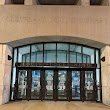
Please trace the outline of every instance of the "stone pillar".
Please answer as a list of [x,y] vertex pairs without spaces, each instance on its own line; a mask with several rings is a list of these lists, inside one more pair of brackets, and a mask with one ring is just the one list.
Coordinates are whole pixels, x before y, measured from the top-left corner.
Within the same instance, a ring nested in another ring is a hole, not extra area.
[[84,6],[89,6],[90,4],[90,0],[79,0],[79,4],[81,1],[81,5]]
[[108,0],[108,4],[110,7],[110,0]]
[[109,4],[109,0],[102,0],[102,1],[101,5],[104,6],[108,6]]
[[101,60],[101,70],[102,84],[102,99],[103,103],[110,106],[110,46],[107,46],[101,49],[101,58],[104,57],[105,57],[105,62],[102,62]]
[[10,0],[0,0],[0,5],[8,4],[12,4],[12,1]]
[[5,0],[5,4],[12,4],[12,0]]
[[81,0],[78,0],[77,5],[81,5]]
[[12,48],[5,44],[0,44],[0,105],[8,102],[9,101],[10,93],[10,86],[11,72],[12,60],[9,61],[8,59],[8,55],[12,56]]
[[24,3],[26,5],[38,5],[39,4],[38,0],[25,0]]
[[4,5],[5,4],[5,0],[0,0],[0,5]]

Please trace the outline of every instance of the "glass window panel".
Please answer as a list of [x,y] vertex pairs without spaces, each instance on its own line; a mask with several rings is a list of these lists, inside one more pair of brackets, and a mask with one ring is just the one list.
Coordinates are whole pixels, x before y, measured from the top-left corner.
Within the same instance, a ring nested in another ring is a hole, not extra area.
[[77,63],[82,63],[82,55],[79,53],[77,53]]
[[87,63],[91,63],[91,57],[87,55]]
[[69,44],[63,43],[57,43],[57,50],[64,50],[68,52],[69,46]]
[[54,76],[54,71],[50,70],[46,70],[45,73],[45,99],[53,99],[53,93],[54,95],[53,90],[53,88],[54,84],[53,86],[54,82],[53,84]]
[[43,62],[43,52],[37,52],[37,62]]
[[83,55],[83,63],[86,63],[87,61],[86,55]]
[[80,71],[72,71],[72,99],[80,99]]
[[68,63],[68,58],[69,48],[69,44],[63,43],[57,43],[57,62],[60,63]]
[[36,62],[37,60],[37,53],[35,52],[36,53],[31,53],[31,62]]
[[[23,58],[21,58],[25,55],[29,54],[30,56],[30,46],[23,46],[25,47],[18,48],[18,62],[23,62]],[[27,59],[27,61],[28,61],[28,60]]]
[[14,66],[13,70],[13,74],[12,81],[12,86],[13,88],[15,83],[16,77],[16,68]]
[[16,78],[16,68],[14,66],[13,71],[12,79],[11,90],[11,100],[15,99],[14,98],[14,90]]
[[66,85],[67,81],[66,78],[67,80],[67,71],[65,71],[61,70],[63,71],[58,71],[58,99],[67,99],[67,85],[66,87],[67,83]]
[[31,57],[31,62],[43,62],[43,44],[35,44],[31,46],[31,52],[32,50]]
[[100,69],[96,69],[96,81],[97,87],[100,87]]
[[74,52],[70,52],[70,63],[76,63],[76,53]]
[[91,62],[91,63],[95,63],[94,60],[94,49],[89,48],[87,47],[83,47],[83,54],[88,55],[90,56]]
[[14,59],[13,63],[14,61],[13,65],[15,68],[15,64],[17,61],[17,49],[14,49]]
[[45,51],[45,60],[43,61],[48,62],[56,62],[56,51]]
[[96,50],[96,60],[97,68],[100,68],[100,64],[99,57],[99,50]]
[[39,99],[40,97],[40,88],[41,90],[40,79],[41,75],[40,74],[40,70],[33,70],[32,73],[32,79],[31,92],[31,99]]
[[56,62],[56,43],[48,43],[50,44],[45,44],[44,47],[44,62]]
[[60,63],[68,63],[68,55],[66,51],[57,51],[57,62]]
[[27,54],[26,57],[26,62],[30,62],[30,54]]
[[27,55],[23,55],[22,58],[22,62],[25,62],[26,56]]
[[25,70],[19,70],[18,79],[18,99],[26,99],[26,93],[27,87],[26,89],[27,85],[27,75],[29,73]]
[[85,71],[85,96],[86,100],[93,100],[94,98],[94,84],[93,71]]
[[70,51],[81,53],[81,46],[76,45],[72,44],[70,46]]
[[44,50],[56,50],[56,43],[47,43],[49,44],[44,44]]
[[97,90],[97,101],[101,102],[101,90],[99,90],[101,89]]

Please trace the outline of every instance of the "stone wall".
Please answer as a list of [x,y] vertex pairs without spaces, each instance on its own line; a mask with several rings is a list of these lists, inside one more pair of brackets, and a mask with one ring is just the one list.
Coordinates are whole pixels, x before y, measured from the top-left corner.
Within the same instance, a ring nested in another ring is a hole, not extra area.
[[30,6],[22,5],[2,5],[4,6],[0,6],[0,36],[6,36],[4,37],[0,37],[0,43],[5,43],[17,40],[33,37],[46,36],[70,36],[74,37],[87,39],[92,40],[106,44],[110,44],[109,36],[110,34],[110,7],[108,6],[83,6],[85,7],[79,6],[55,6],[49,5],[51,6],[45,5],[28,5]]
[[101,49],[101,58],[105,56],[105,62],[101,62],[101,69],[102,83],[102,99],[103,103],[110,106],[110,46],[107,46]]
[[8,55],[12,56],[12,48],[7,45],[3,44],[0,44],[0,104],[1,104],[5,103],[9,101],[10,91],[10,86],[11,72],[11,67],[12,61],[10,60],[9,62],[8,57]]

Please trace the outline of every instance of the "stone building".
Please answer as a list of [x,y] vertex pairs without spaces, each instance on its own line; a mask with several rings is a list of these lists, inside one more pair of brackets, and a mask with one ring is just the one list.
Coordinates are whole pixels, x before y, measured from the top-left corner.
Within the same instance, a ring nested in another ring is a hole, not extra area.
[[33,100],[51,100],[55,101],[60,100],[75,101],[73,100],[86,101],[92,101],[101,102],[107,105],[110,105],[110,41],[110,0],[46,0],[0,0],[0,104],[3,104],[13,100]]

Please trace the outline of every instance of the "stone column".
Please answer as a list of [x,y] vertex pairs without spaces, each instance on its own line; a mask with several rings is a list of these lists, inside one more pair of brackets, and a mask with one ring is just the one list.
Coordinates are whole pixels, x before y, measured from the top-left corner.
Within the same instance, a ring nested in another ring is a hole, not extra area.
[[26,5],[38,5],[39,4],[38,0],[25,0],[24,3]]
[[77,5],[81,5],[81,0],[78,0]]
[[79,4],[81,1],[81,5],[84,6],[89,6],[90,4],[90,0],[79,0]]
[[12,4],[12,0],[5,0],[5,4]]
[[110,0],[108,0],[108,4],[110,7]]
[[108,6],[109,4],[109,0],[102,0],[102,4],[101,2],[102,6]]
[[0,0],[0,5],[4,5],[5,4],[5,0]]
[[8,55],[12,56],[12,48],[7,45],[3,44],[0,44],[0,105],[8,102],[9,101],[10,93],[10,86],[11,72],[12,60],[9,61],[8,59]]
[[101,70],[102,84],[102,99],[103,103],[110,106],[110,46],[107,46],[101,49],[101,58],[104,57],[105,57],[105,62],[102,62],[101,60]]
[[8,4],[12,4],[12,1],[10,0],[0,0],[0,5]]

